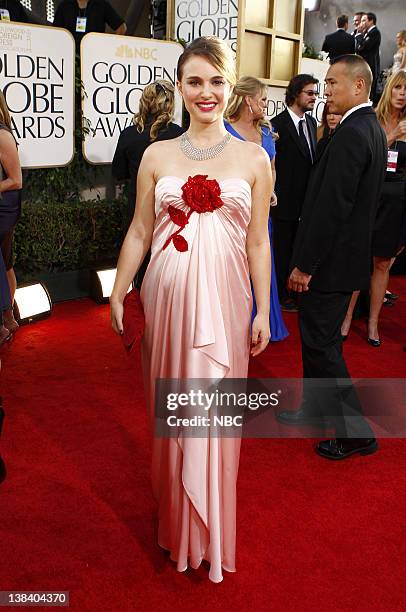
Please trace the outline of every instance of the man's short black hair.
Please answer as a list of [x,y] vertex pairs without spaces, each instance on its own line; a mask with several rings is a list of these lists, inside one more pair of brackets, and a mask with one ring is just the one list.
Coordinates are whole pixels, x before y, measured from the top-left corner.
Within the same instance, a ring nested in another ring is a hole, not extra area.
[[359,76],[364,79],[367,90],[370,91],[371,86],[372,82],[372,73],[370,68],[366,61],[362,57],[358,55],[352,54],[345,54],[335,58],[331,61],[331,65],[339,63],[344,63],[347,67],[350,72],[354,76]]
[[348,23],[348,16],[346,15],[339,15],[341,16],[337,17],[337,27],[340,28],[344,28]]
[[365,13],[369,21],[373,21],[374,25],[376,25],[377,19],[376,14],[375,14],[371,12],[366,12],[368,13]]
[[286,90],[285,97],[285,104],[289,107],[294,103],[299,95],[302,91],[305,86],[311,84],[317,84],[320,82],[316,78],[311,75],[307,74],[300,74],[293,77],[290,81]]

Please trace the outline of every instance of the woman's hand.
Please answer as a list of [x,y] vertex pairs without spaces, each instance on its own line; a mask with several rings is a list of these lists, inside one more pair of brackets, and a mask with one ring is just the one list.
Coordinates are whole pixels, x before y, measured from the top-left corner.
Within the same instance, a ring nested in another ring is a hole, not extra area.
[[400,121],[396,128],[391,132],[389,133],[387,137],[388,143],[390,145],[394,142],[399,139],[403,139],[406,135],[406,120],[402,120],[404,121]]
[[117,333],[121,335],[123,334],[123,303],[118,300],[112,296],[110,299],[110,314],[112,326],[113,330]]
[[270,206],[273,207],[277,206],[277,197],[275,193],[276,192],[272,192],[272,194],[270,202]]
[[269,342],[271,336],[270,331],[269,320],[269,316],[257,314],[254,319],[252,326],[252,332],[251,345],[252,343],[251,354],[252,356],[256,356],[260,354],[267,346]]

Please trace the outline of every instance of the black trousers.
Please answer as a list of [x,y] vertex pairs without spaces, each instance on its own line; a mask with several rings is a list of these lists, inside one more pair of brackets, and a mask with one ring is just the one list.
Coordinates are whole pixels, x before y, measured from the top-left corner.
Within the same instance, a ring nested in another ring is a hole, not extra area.
[[346,314],[352,293],[332,292],[322,292],[311,290],[299,295],[299,323],[302,347],[303,375],[304,379],[302,408],[311,415],[323,417],[334,426],[337,438],[373,438],[374,434],[362,415],[362,409],[349,375],[342,351],[341,326]]
[[281,303],[287,300],[289,293],[287,287],[287,283],[290,270],[290,263],[295,239],[298,227],[298,220],[280,220],[272,217],[273,229],[273,247],[279,299]]
[[6,262],[3,260],[3,249],[8,251],[12,246],[3,245],[3,241],[11,240],[13,229],[19,217],[21,209],[21,190],[12,190],[3,192],[0,202],[0,292],[0,324],[3,319],[2,312],[11,308],[11,298],[6,271],[11,268],[12,260],[10,263],[10,256]]

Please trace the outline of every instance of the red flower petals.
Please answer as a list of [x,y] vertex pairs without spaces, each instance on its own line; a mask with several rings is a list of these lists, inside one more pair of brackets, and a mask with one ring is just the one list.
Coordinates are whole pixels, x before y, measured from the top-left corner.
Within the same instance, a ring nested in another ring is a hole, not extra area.
[[186,215],[182,210],[178,209],[171,205],[169,205],[168,210],[169,215],[172,221],[177,225],[181,226],[182,228],[188,223],[188,219]]
[[186,225],[190,216],[193,212],[203,213],[208,212],[212,212],[223,205],[220,186],[215,179],[207,179],[207,175],[197,175],[189,177],[187,182],[182,186],[182,197],[184,202],[189,206],[190,210],[187,216],[182,210],[170,205],[168,207],[168,213],[172,221],[180,227],[165,243],[163,250],[167,247],[170,242],[173,242],[174,246],[178,251],[183,252],[188,251],[188,246],[187,242],[179,233]]
[[219,184],[216,180],[208,180],[206,175],[197,175],[193,177],[189,177],[187,182],[182,186],[183,199],[186,204],[193,210],[199,213],[212,212],[223,205],[223,203],[220,197],[221,191]]
[[173,236],[172,240],[174,245],[177,251],[184,252],[188,250],[188,244],[184,237],[180,235],[177,234]]

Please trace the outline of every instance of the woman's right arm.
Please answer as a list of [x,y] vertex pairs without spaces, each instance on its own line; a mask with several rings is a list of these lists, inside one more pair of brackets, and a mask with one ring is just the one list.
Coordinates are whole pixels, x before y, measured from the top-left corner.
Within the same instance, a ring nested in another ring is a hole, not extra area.
[[20,163],[15,140],[14,139],[11,133],[2,128],[0,131],[0,160],[5,172],[8,177],[0,182],[0,192],[4,192],[10,190],[21,189],[22,185],[22,176]]
[[156,166],[155,147],[150,147],[145,152],[139,168],[137,180],[137,196],[134,216],[122,246],[117,266],[117,273],[112,293],[110,299],[112,327],[120,335],[123,331],[122,319],[123,315],[123,301],[129,287],[143,260],[151,244],[155,218],[155,178],[154,173]]

